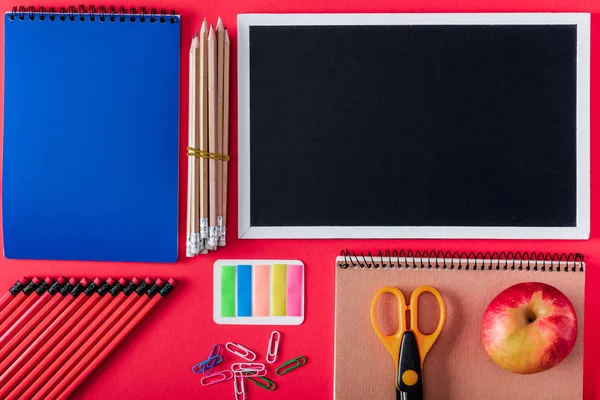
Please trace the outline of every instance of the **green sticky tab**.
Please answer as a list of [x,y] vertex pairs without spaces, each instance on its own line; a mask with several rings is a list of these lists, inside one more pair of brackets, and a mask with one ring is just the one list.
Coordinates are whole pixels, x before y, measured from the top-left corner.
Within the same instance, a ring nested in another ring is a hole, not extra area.
[[221,317],[235,317],[235,308],[236,296],[235,292],[236,282],[236,266],[221,266]]
[[273,264],[271,268],[271,316],[286,316],[286,264]]

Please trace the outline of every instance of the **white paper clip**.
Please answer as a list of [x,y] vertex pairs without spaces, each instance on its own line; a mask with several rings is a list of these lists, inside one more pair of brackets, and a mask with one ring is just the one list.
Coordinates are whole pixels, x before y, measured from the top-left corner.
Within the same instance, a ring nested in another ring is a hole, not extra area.
[[[250,350],[239,344],[228,342],[225,347],[228,351],[248,361],[254,361],[256,358],[256,354]],[[231,346],[232,348],[229,347]]]
[[265,369],[261,371],[253,371],[249,370],[238,372],[236,373],[240,373],[245,377],[259,377],[266,376],[267,372],[267,370]]
[[[267,351],[266,360],[267,362],[272,364],[276,361],[277,357],[279,344],[281,335],[278,331],[273,331],[270,338]],[[273,342],[274,336],[276,336],[276,339],[273,350]]]
[[265,365],[261,363],[233,363],[231,366],[231,370],[233,373],[240,372],[258,372],[265,371],[266,369]]
[[[234,379],[233,379],[235,394],[235,399],[238,400],[245,400],[246,396],[245,397],[244,379],[243,375],[240,373],[234,373]],[[239,380],[239,384],[238,386],[238,382]]]

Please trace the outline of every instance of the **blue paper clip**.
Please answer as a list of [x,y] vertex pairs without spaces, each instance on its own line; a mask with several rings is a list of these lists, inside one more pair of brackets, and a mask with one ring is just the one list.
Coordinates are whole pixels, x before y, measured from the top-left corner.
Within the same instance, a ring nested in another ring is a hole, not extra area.
[[192,367],[192,372],[196,374],[204,373],[206,375],[210,375],[215,365],[219,364],[222,360],[222,356],[218,355],[222,347],[218,344],[216,344],[212,348],[208,358],[205,360],[197,364]]
[[205,372],[208,370],[212,371],[213,366],[222,362],[222,356],[218,355],[217,355],[203,361],[197,364],[192,367],[192,371],[196,374],[203,373],[206,375],[210,375],[210,372]]
[[[219,344],[215,344],[211,350],[208,359],[209,360],[213,359],[213,361],[208,363],[210,364],[205,368],[204,372],[203,370],[204,375],[210,375],[215,365],[220,363],[221,361],[222,363],[222,358],[219,354],[221,349],[221,347]],[[214,358],[217,357],[219,358]]]

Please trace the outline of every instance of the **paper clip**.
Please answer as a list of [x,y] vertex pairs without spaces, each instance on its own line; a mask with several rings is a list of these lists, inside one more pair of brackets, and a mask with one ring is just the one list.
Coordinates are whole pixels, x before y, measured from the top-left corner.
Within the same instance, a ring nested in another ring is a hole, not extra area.
[[299,356],[282,364],[280,367],[276,368],[275,373],[280,376],[289,373],[289,372],[302,366],[306,363],[307,359],[303,356]]
[[219,356],[220,360],[219,358],[217,361],[216,358],[214,362],[209,363],[209,364],[205,370],[203,371],[204,375],[209,375],[211,374],[214,367],[214,366],[222,361],[222,357],[220,357],[219,355],[221,348],[220,344],[215,344],[211,350],[210,354],[209,355],[209,360],[214,357]]
[[[273,381],[269,380],[268,378],[261,377],[257,379],[250,378],[246,378],[256,385],[267,390],[271,391],[275,390],[277,386],[276,385]],[[259,382],[259,380],[261,381],[263,382]]]
[[[198,374],[202,372],[205,372],[208,368],[210,372],[214,366],[214,365],[218,364],[223,361],[222,360],[222,356],[218,355],[216,355],[193,366],[192,369],[193,373]],[[206,372],[205,375],[207,375]]]
[[240,371],[236,372],[239,373],[241,372],[244,377],[259,377],[266,376],[267,374],[267,369],[260,371]]
[[235,363],[231,365],[231,371],[235,373],[236,372],[248,372],[246,371],[258,372],[265,371],[266,369],[264,364],[260,363]]
[[[228,342],[225,347],[227,350],[236,355],[248,361],[254,361],[256,358],[256,354],[250,350],[239,344]],[[243,353],[238,351],[238,349],[242,351],[243,351]],[[228,347],[231,346],[232,348]]]
[[[273,331],[270,338],[266,357],[266,361],[269,363],[273,364],[276,360],[278,352],[278,348],[281,335],[278,331]],[[275,333],[277,338],[274,346],[274,350],[272,349],[273,347],[273,340],[275,335]]]
[[[245,400],[246,396],[245,397],[244,379],[243,375],[239,373],[234,373],[234,381],[235,399],[238,400]],[[239,389],[238,386],[238,376],[239,378]],[[241,395],[241,398],[237,396]]]
[[222,358],[219,354],[222,347],[218,344],[215,344],[211,350],[208,359],[205,360],[193,366],[192,369],[193,373],[198,374],[202,372],[206,375],[210,375],[214,366],[222,362]]
[[200,382],[202,386],[207,386],[222,382],[229,380],[233,378],[233,373],[229,370],[225,370],[225,371],[214,373],[216,374],[209,375],[201,379]]

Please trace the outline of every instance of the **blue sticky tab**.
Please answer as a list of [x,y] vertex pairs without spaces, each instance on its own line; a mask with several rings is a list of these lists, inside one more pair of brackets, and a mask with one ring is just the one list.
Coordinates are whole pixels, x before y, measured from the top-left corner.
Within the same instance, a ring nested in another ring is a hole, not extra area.
[[248,316],[248,317],[252,316],[252,265],[238,265],[237,270],[237,297],[238,305],[237,303],[238,316],[243,317]]

